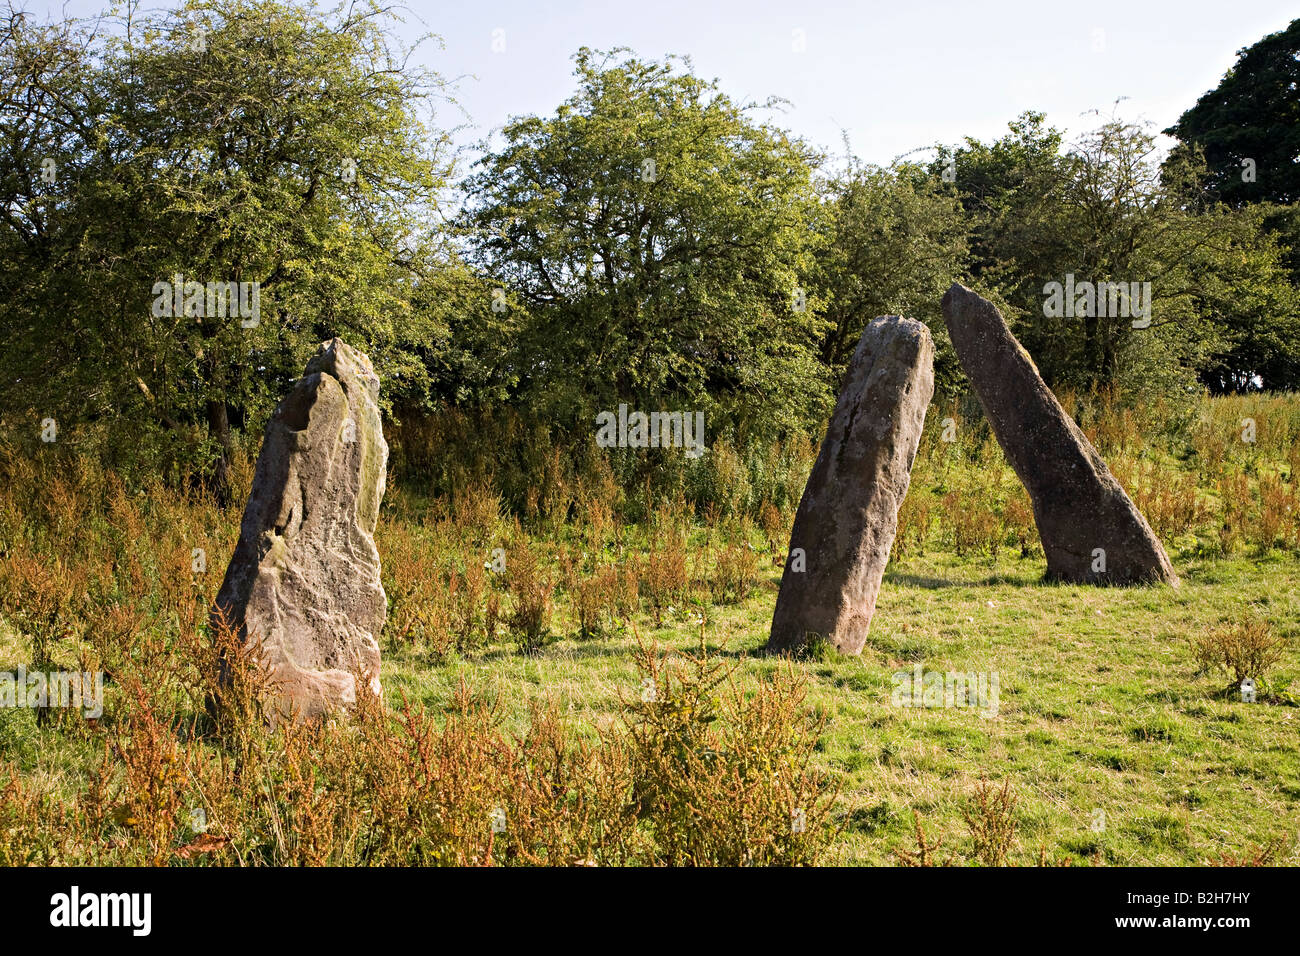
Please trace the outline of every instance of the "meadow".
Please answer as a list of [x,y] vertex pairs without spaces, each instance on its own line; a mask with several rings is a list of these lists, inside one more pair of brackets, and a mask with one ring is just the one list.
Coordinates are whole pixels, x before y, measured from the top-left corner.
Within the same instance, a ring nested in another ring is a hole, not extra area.
[[[254,449],[237,460],[235,506],[218,508],[204,492],[151,481],[136,487],[62,446],[0,448],[0,669],[104,671],[105,712],[94,720],[67,709],[0,708],[0,863],[303,864],[906,864],[1043,865],[1272,864],[1300,862],[1300,395],[1264,395],[1126,404],[1113,396],[1061,397],[1163,541],[1183,582],[1177,589],[1049,586],[1028,500],[973,406],[933,404],[866,649],[855,659],[819,649],[798,660],[763,653],[796,504],[817,449],[806,441],[743,452],[718,439],[701,460],[486,438],[471,420],[393,427],[391,480],[376,535],[390,611],[382,638],[384,702],[320,724],[269,730],[261,710],[262,672],[226,629],[209,627],[208,612],[235,542]],[[928,671],[997,674],[997,712],[962,706],[897,707],[895,674]],[[222,666],[235,674],[230,694],[211,695]],[[1244,676],[1258,682],[1256,700],[1242,700]]]

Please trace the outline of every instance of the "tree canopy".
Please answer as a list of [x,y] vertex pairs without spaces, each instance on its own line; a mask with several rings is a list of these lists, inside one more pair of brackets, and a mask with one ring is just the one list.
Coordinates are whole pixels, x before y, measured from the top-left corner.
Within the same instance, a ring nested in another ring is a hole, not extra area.
[[1205,159],[1205,185],[1213,195],[1232,205],[1265,201],[1284,204],[1300,203],[1300,19],[1294,20],[1286,30],[1271,34],[1238,52],[1238,59],[1216,88],[1204,94],[1166,133],[1179,139],[1185,148],[1199,147]]
[[[446,329],[445,307],[412,308],[419,281],[439,262],[435,209],[450,172],[423,109],[443,92],[441,78],[410,67],[383,28],[388,14],[373,4],[330,15],[278,0],[189,1],[176,10],[84,27],[65,22],[39,27],[14,17],[0,52],[4,77],[0,103],[8,141],[0,170],[8,226],[3,233],[0,371],[8,407],[31,407],[48,416],[103,426],[93,433],[120,442],[146,420],[177,449],[213,447],[219,472],[229,440],[229,419],[259,422],[297,374],[314,343],[335,335],[359,337],[386,378],[388,397],[428,391],[429,370],[418,353]],[[160,285],[233,283],[247,307],[239,316],[203,295],[177,310],[158,298]],[[205,430],[206,441],[195,442],[195,424]]]
[[524,314],[513,327],[517,345],[513,370],[530,403],[561,419],[627,398],[654,407],[673,400],[723,414],[742,427],[780,428],[799,423],[824,396],[825,383],[816,359],[819,324],[810,286],[818,205],[812,177],[819,157],[801,143],[755,116],[761,105],[735,103],[714,84],[675,69],[673,60],[656,63],[583,49],[575,56],[578,91],[550,117],[522,117],[504,128],[505,147],[484,157],[466,186],[469,208],[466,218],[477,264],[517,301]]
[[[738,101],[684,59],[644,60],[628,49],[576,51],[573,93],[550,114],[514,118],[462,179],[454,166],[447,110],[454,107],[452,84],[413,61],[395,12],[372,1],[323,12],[308,0],[184,0],[177,9],[73,22],[10,14],[0,30],[0,427],[32,437],[37,420],[56,419],[66,441],[92,446],[118,465],[224,482],[224,467],[240,431],[255,435],[318,341],[341,335],[369,353],[383,380],[386,413],[418,419],[446,408],[508,410],[559,434],[586,435],[595,414],[625,402],[646,411],[705,411],[711,435],[743,443],[818,432],[863,327],[879,314],[906,314],[927,321],[935,335],[940,394],[964,388],[938,309],[946,285],[960,279],[999,301],[1050,384],[1087,390],[1117,386],[1126,392],[1300,388],[1300,146],[1299,21],[1243,51],[1235,67],[1169,130],[1181,143],[1165,156],[1149,126],[1110,113],[1070,138],[1033,111],[1012,119],[1003,137],[936,146],[932,162],[836,163],[780,126],[782,101]],[[1052,315],[1047,290],[1075,280],[1149,290],[1147,320],[1090,310]]]

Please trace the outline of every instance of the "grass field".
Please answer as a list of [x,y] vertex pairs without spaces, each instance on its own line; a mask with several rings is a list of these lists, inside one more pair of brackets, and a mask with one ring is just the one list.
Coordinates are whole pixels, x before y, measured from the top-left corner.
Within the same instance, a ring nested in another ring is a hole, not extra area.
[[[0,708],[0,758],[8,767],[0,830],[5,862],[769,862],[895,864],[916,851],[919,820],[929,862],[1106,865],[1300,862],[1300,546],[1292,431],[1300,418],[1294,398],[1204,405],[1186,446],[1137,440],[1143,423],[1118,412],[1096,422],[1093,436],[1167,542],[1181,587],[1101,588],[1041,584],[1045,565],[1015,483],[996,449],[975,431],[950,447],[930,439],[918,460],[904,526],[861,657],[819,652],[798,661],[764,655],[791,513],[766,502],[729,514],[668,501],[650,522],[627,522],[581,494],[566,519],[520,524],[481,488],[453,504],[401,486],[389,495],[377,534],[391,609],[383,640],[385,712],[296,735],[266,731],[255,714],[224,730],[203,712],[205,616],[236,534],[239,512],[159,488],[132,490],[90,469],[51,473],[12,458],[0,506],[1,669],[42,665],[108,673],[103,717]],[[1199,664],[1192,643],[1255,621],[1279,647],[1254,702],[1244,702],[1230,674]],[[922,671],[982,674],[998,691],[981,706],[897,706],[895,674]],[[664,675],[650,677],[662,697],[647,704],[644,647],[683,662],[703,647],[730,675],[679,695]],[[1240,449],[1225,438],[1253,411],[1265,441]],[[806,804],[817,839],[790,835],[789,816]],[[513,829],[496,839],[485,821],[498,805],[507,806]],[[206,807],[211,827],[195,828],[192,807]]]
[[[1292,559],[1179,561],[1182,588],[1103,589],[1039,584],[1042,560],[963,560],[941,556],[897,562],[886,578],[868,646],[859,659],[831,654],[797,665],[807,677],[808,704],[829,721],[817,745],[817,761],[837,776],[845,831],[827,862],[889,864],[896,849],[913,847],[913,809],[921,814],[927,835],[940,838],[961,860],[970,856],[972,841],[963,817],[980,778],[1011,780],[1017,802],[1019,860],[1033,863],[1044,844],[1050,858],[1123,865],[1207,863],[1226,855],[1247,856],[1278,840],[1293,848],[1300,817],[1300,709],[1246,703],[1225,691],[1223,675],[1199,674],[1187,638],[1232,620],[1251,604],[1278,620],[1300,621],[1300,563]],[[599,641],[561,640],[533,657],[520,657],[504,645],[433,667],[417,652],[390,654],[385,665],[385,689],[443,708],[462,679],[496,700],[521,724],[530,699],[558,700],[564,712],[591,726],[614,721],[621,697],[635,696],[641,678],[632,661],[635,638],[627,633]],[[735,658],[736,685],[747,690],[785,664],[762,654],[780,572],[772,570],[749,601],[712,615],[703,628],[710,649]],[[902,708],[891,706],[892,674],[918,664],[928,670],[998,672],[1001,692],[996,716],[986,719],[977,708]],[[699,628],[687,610],[643,635],[686,655],[697,647]],[[1300,693],[1300,654],[1293,646],[1276,672],[1276,685]]]

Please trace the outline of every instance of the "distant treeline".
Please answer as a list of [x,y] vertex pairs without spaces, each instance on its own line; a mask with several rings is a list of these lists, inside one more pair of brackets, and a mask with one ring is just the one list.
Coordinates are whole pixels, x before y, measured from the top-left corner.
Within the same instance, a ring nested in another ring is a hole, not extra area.
[[[458,423],[510,418],[512,441],[545,443],[595,433],[595,415],[624,403],[641,412],[703,412],[707,436],[741,450],[816,436],[865,321],[887,313],[923,319],[936,335],[938,392],[951,400],[964,386],[938,311],[943,290],[956,278],[996,299],[1053,387],[1134,395],[1300,388],[1300,101],[1293,93],[1300,53],[1300,21],[1244,51],[1235,69],[1170,129],[1180,145],[1164,155],[1151,128],[1109,113],[1070,143],[1038,113],[1021,114],[994,143],[970,139],[883,167],[829,157],[779,127],[779,103],[738,102],[677,59],[650,63],[623,49],[575,53],[576,90],[551,116],[516,118],[461,176],[446,126],[455,87],[412,63],[399,20],[375,3],[329,12],[287,0],[190,0],[172,11],[46,23],[17,12],[0,25],[0,438],[36,446],[52,433],[126,471],[226,482],[225,468],[244,434],[253,441],[317,342],[338,334],[370,355],[383,380],[384,406],[409,443],[429,417],[455,408]],[[1143,291],[1142,318],[1083,299],[1049,305],[1053,288],[1080,291],[1103,282]]]

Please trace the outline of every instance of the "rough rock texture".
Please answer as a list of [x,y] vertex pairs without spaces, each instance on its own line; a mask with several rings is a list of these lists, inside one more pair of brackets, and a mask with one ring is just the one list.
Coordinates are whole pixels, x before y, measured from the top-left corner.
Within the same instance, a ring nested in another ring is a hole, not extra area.
[[978,396],[1000,446],[1028,492],[1047,561],[1047,578],[1071,582],[1126,584],[1145,582],[1179,583],[1161,543],[1093,447],[1043,381],[1029,355],[1012,334],[995,306],[965,287],[954,282],[941,303],[954,348]]
[[827,432],[796,513],[788,557],[775,610],[768,649],[779,652],[800,648],[815,634],[846,654],[859,654],[866,640],[882,578],[897,528],[897,516],[909,486],[910,474],[933,389],[933,342],[924,323],[890,315],[870,322],[860,339]]
[[378,640],[386,615],[386,597],[380,582],[380,562],[373,535],[385,486],[388,449],[383,436],[378,405],[379,381],[368,358],[336,338],[321,345],[292,392],[279,404],[267,428],[234,555],[227,570],[215,608],[240,627],[244,640],[257,643],[279,689],[278,718],[294,713],[305,719],[356,702],[355,670],[363,675],[367,691],[379,695],[380,654]]

